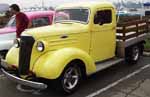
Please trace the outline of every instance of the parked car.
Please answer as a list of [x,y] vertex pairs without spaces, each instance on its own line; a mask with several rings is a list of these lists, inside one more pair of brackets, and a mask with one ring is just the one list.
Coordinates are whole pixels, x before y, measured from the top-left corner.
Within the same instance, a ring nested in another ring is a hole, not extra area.
[[116,11],[113,5],[109,3],[103,2],[83,2],[85,3],[69,4],[60,6],[56,9],[56,13],[64,13],[66,17],[62,16],[55,16],[55,18],[52,26],[49,26],[32,29],[24,32],[23,33],[20,39],[16,39],[13,47],[8,52],[5,60],[1,60],[2,72],[11,80],[23,85],[29,86],[38,89],[46,89],[48,86],[47,81],[52,82],[52,87],[55,89],[68,94],[72,93],[77,90],[79,86],[81,81],[84,76],[89,76],[92,74],[107,68],[116,64],[123,61],[129,62],[131,64],[135,64],[139,59],[143,51],[143,47],[146,37],[147,39],[148,25],[149,25],[146,20],[140,20],[117,23],[116,20]]
[[[5,55],[9,48],[10,49],[12,47],[13,43],[13,41],[16,37],[16,23],[15,16],[11,17],[11,18],[5,27],[0,29],[0,53],[1,55]],[[42,26],[51,25],[53,20],[54,11],[37,11],[33,12],[25,12],[25,13],[27,16],[29,20],[29,29],[32,28],[38,27]]]

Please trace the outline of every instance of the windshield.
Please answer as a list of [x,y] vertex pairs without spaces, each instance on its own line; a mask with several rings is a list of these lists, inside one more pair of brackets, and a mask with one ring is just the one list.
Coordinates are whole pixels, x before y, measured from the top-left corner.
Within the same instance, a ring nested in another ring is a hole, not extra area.
[[54,21],[55,23],[60,22],[70,22],[71,21],[84,23],[88,23],[89,13],[89,9],[81,8],[77,8],[73,9],[65,9],[57,10],[56,13]]
[[12,17],[7,24],[6,27],[15,27],[16,26],[16,22],[15,17]]

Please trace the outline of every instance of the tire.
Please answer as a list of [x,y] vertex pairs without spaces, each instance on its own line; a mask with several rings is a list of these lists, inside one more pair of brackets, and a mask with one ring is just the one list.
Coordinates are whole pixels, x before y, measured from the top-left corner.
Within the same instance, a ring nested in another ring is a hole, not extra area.
[[138,45],[130,47],[126,50],[126,62],[130,64],[136,64],[140,58],[141,53],[141,49],[140,46],[136,46]]
[[139,45],[140,51],[140,55],[143,55],[144,49],[144,44],[143,43]]
[[77,63],[74,62],[67,65],[67,66],[64,70],[60,77],[53,82],[53,86],[54,84],[53,89],[54,87],[57,92],[61,92],[61,93],[66,95],[67,93],[67,95],[71,94],[77,90],[79,88],[82,78],[81,70],[79,66],[75,64]]

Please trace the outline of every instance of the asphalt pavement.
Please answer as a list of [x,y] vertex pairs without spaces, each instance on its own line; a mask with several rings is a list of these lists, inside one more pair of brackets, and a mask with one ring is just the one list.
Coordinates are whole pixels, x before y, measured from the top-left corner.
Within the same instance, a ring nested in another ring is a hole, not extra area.
[[[123,62],[107,69],[97,73],[89,77],[83,81],[80,88],[73,94],[66,97],[69,97],[150,97],[150,57],[147,57],[143,56],[137,64],[133,65],[127,64]],[[40,92],[36,90],[25,91],[18,89],[19,87],[17,84],[9,80],[4,76],[1,73],[0,78],[0,97],[65,97],[65,96],[62,95],[55,92],[50,88],[46,90]]]

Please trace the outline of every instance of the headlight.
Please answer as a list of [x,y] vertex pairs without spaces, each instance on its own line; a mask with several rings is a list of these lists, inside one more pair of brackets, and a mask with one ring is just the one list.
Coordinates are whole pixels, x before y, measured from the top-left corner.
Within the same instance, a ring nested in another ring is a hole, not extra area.
[[19,48],[20,44],[19,40],[17,39],[15,39],[14,42],[14,47]]
[[40,42],[37,43],[37,50],[41,52],[44,51],[44,43],[40,41]]

